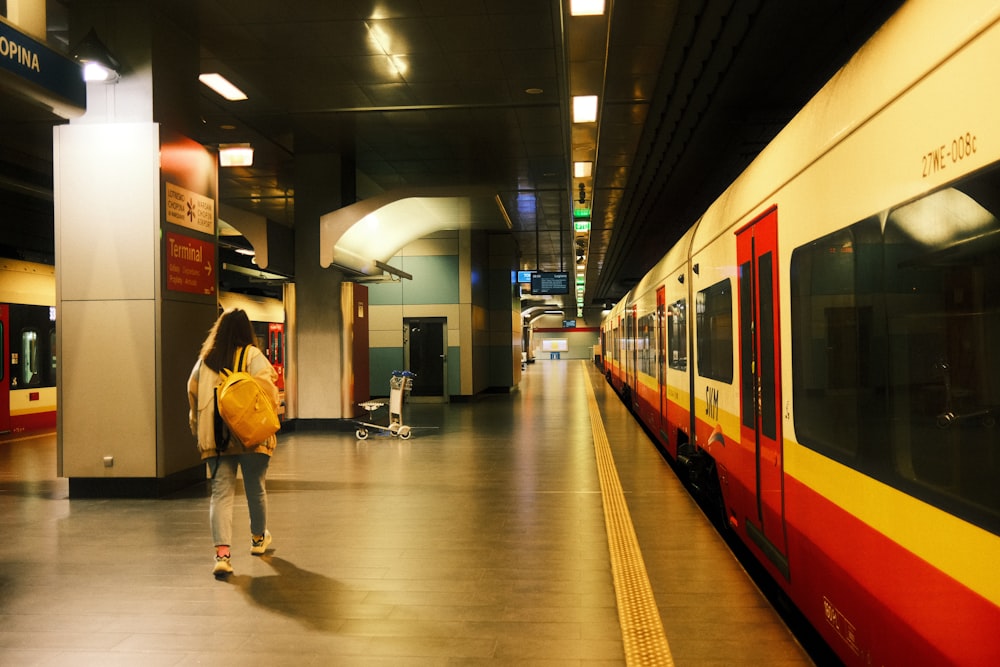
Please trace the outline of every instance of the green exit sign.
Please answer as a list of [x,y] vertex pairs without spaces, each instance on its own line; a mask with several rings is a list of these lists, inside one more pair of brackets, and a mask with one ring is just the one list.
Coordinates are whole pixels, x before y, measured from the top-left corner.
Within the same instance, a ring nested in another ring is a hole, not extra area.
[[591,219],[591,208],[576,208],[573,212],[574,219]]
[[582,233],[589,232],[591,227],[591,222],[588,220],[575,220],[574,223],[574,229],[576,233]]

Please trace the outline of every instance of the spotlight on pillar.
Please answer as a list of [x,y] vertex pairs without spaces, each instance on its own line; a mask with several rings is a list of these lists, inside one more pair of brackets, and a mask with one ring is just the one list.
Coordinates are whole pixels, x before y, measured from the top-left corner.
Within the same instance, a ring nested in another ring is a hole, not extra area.
[[119,80],[121,66],[119,62],[98,37],[95,31],[92,27],[84,38],[71,50],[71,54],[77,61],[83,65],[83,76],[85,81],[113,83]]
[[253,165],[253,149],[250,143],[219,144],[219,156],[220,166],[225,167],[248,167]]

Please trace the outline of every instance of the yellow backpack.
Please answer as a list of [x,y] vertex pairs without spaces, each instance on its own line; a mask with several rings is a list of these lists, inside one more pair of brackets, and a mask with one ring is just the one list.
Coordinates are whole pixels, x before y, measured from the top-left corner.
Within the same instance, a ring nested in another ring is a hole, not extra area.
[[224,368],[220,371],[220,377],[216,392],[218,413],[231,433],[237,437],[245,446],[252,446],[264,441],[279,430],[280,423],[271,400],[253,377],[247,372],[246,347],[242,347],[237,352],[234,366],[235,370]]

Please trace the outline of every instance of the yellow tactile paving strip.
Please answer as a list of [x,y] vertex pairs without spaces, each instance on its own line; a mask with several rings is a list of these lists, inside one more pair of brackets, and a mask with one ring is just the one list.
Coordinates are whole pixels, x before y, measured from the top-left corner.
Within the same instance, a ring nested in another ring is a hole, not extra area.
[[586,387],[603,503],[613,577],[626,661],[627,665],[675,665],[664,631],[612,455],[593,387],[584,367],[583,372]]

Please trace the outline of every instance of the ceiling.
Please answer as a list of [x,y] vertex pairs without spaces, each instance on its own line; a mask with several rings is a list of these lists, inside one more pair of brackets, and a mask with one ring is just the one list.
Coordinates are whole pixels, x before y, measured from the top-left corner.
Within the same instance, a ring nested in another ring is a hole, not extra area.
[[[247,101],[229,102],[202,86],[200,142],[209,145],[249,141],[256,148],[253,167],[220,169],[220,203],[260,214],[279,225],[295,229],[295,155],[336,153],[355,165],[358,201],[402,188],[409,192],[473,189],[495,193],[505,212],[484,213],[485,226],[515,237],[522,269],[573,271],[582,255],[586,279],[585,306],[597,308],[622,296],[793,115],[902,2],[894,0],[611,0],[603,17],[570,17],[567,0],[189,0],[186,5],[197,17],[202,72],[220,72],[248,94]],[[51,126],[60,120],[0,92],[0,253],[52,261]],[[76,0],[49,0],[49,46],[66,49],[66,16]],[[599,114],[595,123],[572,124],[570,96],[598,94]],[[573,210],[591,208],[591,232],[573,233]],[[573,160],[593,161],[592,177],[573,177]],[[233,276],[223,277],[232,289],[253,289]]]

